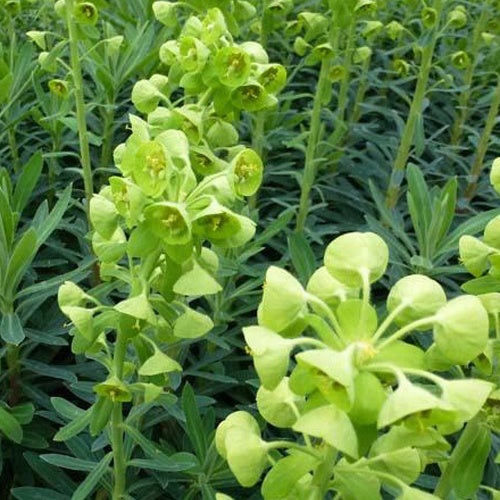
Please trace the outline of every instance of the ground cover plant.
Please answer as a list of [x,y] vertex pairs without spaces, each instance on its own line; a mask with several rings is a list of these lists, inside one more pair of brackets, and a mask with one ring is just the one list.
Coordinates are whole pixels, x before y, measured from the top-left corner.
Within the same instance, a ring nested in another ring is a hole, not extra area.
[[500,142],[498,138],[500,94],[500,6],[497,0],[196,0],[168,1],[0,0],[0,499],[186,499],[488,499],[500,496],[499,282]]

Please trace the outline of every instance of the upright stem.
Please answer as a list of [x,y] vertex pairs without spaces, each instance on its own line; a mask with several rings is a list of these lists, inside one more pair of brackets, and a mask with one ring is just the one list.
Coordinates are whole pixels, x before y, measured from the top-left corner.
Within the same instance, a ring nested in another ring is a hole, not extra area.
[[324,97],[329,85],[329,72],[331,65],[331,58],[328,57],[322,60],[320,72],[314,100],[310,125],[310,129],[305,157],[305,163],[301,189],[301,193],[299,211],[296,224],[296,231],[301,232],[303,231],[309,208],[309,196],[315,180],[317,168],[315,159],[315,155],[320,136],[321,126],[321,111]]
[[72,71],[76,105],[76,114],[79,138],[82,169],[83,169],[83,175],[86,203],[85,207],[90,228],[90,220],[89,211],[90,203],[93,193],[93,183],[91,162],[86,119],[86,114],[83,87],[83,82],[78,45],[78,34],[73,14],[74,8],[74,0],[66,0],[66,20],[68,29]]
[[20,347],[16,345],[12,344],[7,344],[7,352],[6,356],[7,366],[9,373],[10,385],[9,406],[16,406],[19,402],[21,396],[20,383],[20,372],[19,359]]
[[401,184],[415,134],[416,126],[421,115],[434,53],[439,33],[439,20],[441,16],[442,6],[442,0],[436,1],[436,9],[438,13],[436,26],[434,28],[429,41],[422,51],[422,58],[415,91],[409,113],[396,157],[393,165],[392,172],[388,188],[386,194],[386,205],[389,209],[393,209],[396,205],[399,194]]
[[[123,422],[123,403],[115,401],[113,405],[111,425],[111,442],[113,454],[114,486],[112,500],[120,500],[123,496],[126,489],[126,460],[123,443],[124,435],[122,426]],[[114,368],[115,376],[120,380],[123,376],[123,370],[127,345],[127,341],[118,330],[117,335],[114,356]]]
[[114,104],[110,104],[108,110],[107,108],[104,114],[103,135],[103,143],[101,151],[101,156],[100,167],[104,168],[108,167],[111,162],[113,141],[113,125],[115,114],[115,109]]
[[315,499],[321,500],[324,499],[328,490],[328,484],[331,477],[337,454],[336,450],[332,447],[328,445],[325,456],[321,464],[317,468],[314,473],[312,481],[312,485],[316,487],[316,494]]
[[351,117],[351,123],[357,123],[361,117],[362,113],[361,105],[364,101],[367,88],[368,78],[371,60],[371,56],[365,59],[362,64],[361,74],[359,80],[358,86],[355,98],[353,111]]
[[472,91],[472,86],[473,78],[477,64],[477,60],[480,46],[481,46],[481,35],[484,29],[487,19],[488,10],[483,7],[474,28],[470,52],[471,59],[471,63],[465,72],[463,83],[465,87],[463,91],[460,94],[458,100],[458,114],[452,126],[451,135],[451,144],[455,145],[459,144],[465,122],[468,115],[468,105]]
[[500,73],[497,78],[497,84],[486,120],[485,126],[480,138],[473,165],[470,172],[469,181],[465,191],[465,199],[469,201],[473,198],[477,190],[479,176],[484,167],[484,159],[486,154],[493,129],[498,115],[500,104]]
[[[252,131],[252,147],[262,160],[264,161],[263,155],[264,151],[265,133],[264,135],[265,127],[265,121],[267,115],[265,111],[261,111],[256,113]],[[258,192],[249,198],[249,205],[252,210],[257,206]]]

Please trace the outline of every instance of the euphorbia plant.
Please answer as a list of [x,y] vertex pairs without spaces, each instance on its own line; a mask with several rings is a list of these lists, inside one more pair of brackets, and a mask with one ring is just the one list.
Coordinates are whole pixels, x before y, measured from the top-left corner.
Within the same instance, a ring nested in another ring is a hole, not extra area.
[[[258,422],[249,412],[239,411],[228,416],[219,426],[215,438],[217,447],[242,486],[254,486],[269,466],[261,487],[263,498],[298,498],[323,499],[329,491],[345,498],[381,498],[381,487],[401,498],[438,498],[413,485],[426,466],[435,463],[445,465],[450,444],[446,437],[458,431],[472,418],[487,426],[488,400],[494,388],[493,382],[471,378],[450,379],[433,373],[457,366],[465,366],[481,357],[487,348],[491,325],[487,311],[477,297],[465,295],[448,300],[440,284],[428,277],[416,274],[404,277],[395,284],[386,298],[386,314],[380,318],[370,298],[372,284],[384,277],[388,261],[388,249],[384,241],[375,233],[347,233],[333,240],[325,251],[324,265],[313,274],[305,288],[288,271],[275,267],[269,267],[258,313],[258,325],[244,328],[243,332],[260,381],[257,397],[257,411],[270,426],[294,432],[296,437],[265,441]],[[481,478],[476,475],[466,486],[476,492]],[[410,341],[410,334],[414,341],[423,335],[421,346]]]

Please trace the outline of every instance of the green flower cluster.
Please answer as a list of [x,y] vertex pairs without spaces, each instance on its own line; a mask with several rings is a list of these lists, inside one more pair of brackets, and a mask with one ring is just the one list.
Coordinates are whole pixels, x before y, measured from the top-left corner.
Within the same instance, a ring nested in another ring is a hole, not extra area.
[[[433,373],[457,365],[480,364],[488,348],[490,332],[498,321],[498,313],[493,317],[476,296],[464,295],[448,300],[440,284],[426,276],[417,274],[404,277],[392,287],[386,301],[387,314],[381,321],[370,300],[371,285],[385,275],[389,254],[386,243],[377,234],[356,232],[339,236],[328,245],[324,257],[324,265],[313,274],[305,288],[288,271],[275,267],[268,268],[262,299],[258,311],[258,325],[242,329],[261,384],[257,394],[257,408],[262,418],[273,427],[292,430],[298,435],[296,440],[264,441],[258,422],[250,413],[240,411],[230,415],[218,426],[215,445],[242,486],[253,486],[271,464],[260,489],[264,498],[324,498],[328,491],[334,491],[344,498],[380,498],[381,487],[401,492],[399,498],[437,499],[412,485],[427,465],[445,460],[450,446],[445,437],[460,430],[465,423],[480,414],[485,416],[485,425],[494,425],[487,418],[499,393],[492,382],[472,378],[448,379]],[[406,340],[407,335],[415,331],[432,338],[427,349]]]

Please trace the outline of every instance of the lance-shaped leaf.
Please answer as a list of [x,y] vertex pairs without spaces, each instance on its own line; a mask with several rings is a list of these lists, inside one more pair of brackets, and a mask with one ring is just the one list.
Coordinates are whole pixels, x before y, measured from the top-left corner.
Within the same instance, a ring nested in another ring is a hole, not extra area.
[[161,351],[155,346],[154,350],[154,354],[145,361],[138,370],[138,374],[142,376],[152,376],[177,371],[182,371],[181,365],[176,361]]
[[457,364],[466,364],[471,361],[485,349],[489,334],[489,325],[488,314],[478,298],[470,295],[454,298],[437,312],[434,327],[434,339],[439,350],[443,352],[450,361]]
[[446,304],[446,295],[440,284],[424,275],[414,274],[405,277],[399,280],[392,288],[387,299],[387,309],[390,314],[396,309],[400,309],[400,312],[396,315],[395,320],[396,324],[400,326],[404,326],[420,319],[434,315],[438,310]]
[[285,376],[274,390],[269,390],[262,386],[259,389],[256,397],[257,407],[261,416],[268,422],[274,426],[280,428],[291,428],[297,419],[297,411],[303,405],[304,399],[292,392],[289,386],[289,379]]
[[297,320],[307,309],[306,297],[304,289],[298,280],[288,272],[275,266],[271,266],[267,270],[263,287],[263,293],[262,300],[258,308],[258,323],[279,333],[285,330]]
[[293,426],[293,431],[304,433],[310,436],[321,438],[329,445],[346,454],[353,458],[358,458],[358,439],[354,428],[348,416],[342,411],[331,405],[316,408],[301,416]]
[[288,370],[290,353],[296,343],[292,340],[286,339],[269,329],[257,326],[251,326],[243,329],[245,340],[251,352],[255,368],[263,386],[269,390],[274,390],[285,376]]
[[377,424],[379,429],[380,428],[390,425],[408,416],[416,413],[434,409],[453,410],[453,407],[432,394],[428,391],[411,383],[406,377],[401,376],[396,391],[389,395],[380,411]]
[[[165,149],[163,145],[156,141],[145,141],[137,147],[134,157],[134,163],[132,169],[132,176],[137,185],[143,190],[146,195],[153,197],[160,197],[168,185],[168,179],[169,163]],[[125,157],[122,163],[122,166],[125,162]]]
[[258,190],[262,182],[264,166],[261,159],[257,153],[252,149],[246,148],[239,152],[231,162],[231,169],[233,176],[236,193],[240,196],[253,196]]
[[176,203],[164,201],[150,205],[144,210],[144,215],[147,229],[160,238],[166,243],[170,245],[182,245],[188,243],[191,239],[191,229],[188,215],[183,205]]
[[220,48],[215,56],[214,63],[216,73],[219,80],[223,85],[233,88],[238,87],[246,83],[251,71],[251,62],[250,57],[243,49],[236,46],[229,46]]
[[369,278],[371,284],[382,277],[386,269],[388,262],[389,254],[387,245],[378,235],[369,232],[365,233],[355,232],[351,232],[338,237],[329,244],[325,252],[324,261],[326,267],[333,277],[334,277],[349,287],[361,287],[363,284],[362,275],[365,271]]

